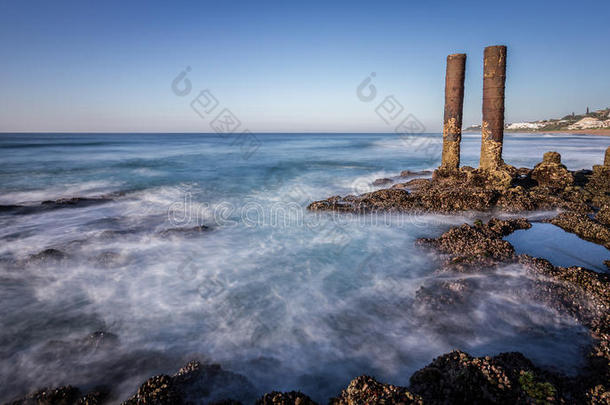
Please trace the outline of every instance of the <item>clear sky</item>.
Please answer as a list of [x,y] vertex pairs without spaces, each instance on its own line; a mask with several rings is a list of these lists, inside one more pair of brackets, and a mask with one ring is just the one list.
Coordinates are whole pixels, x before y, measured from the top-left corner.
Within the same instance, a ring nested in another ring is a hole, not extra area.
[[[487,1],[482,3],[463,1],[232,1],[4,1],[0,1],[0,131],[111,131],[210,132],[209,121],[199,117],[189,105],[202,89],[209,89],[223,107],[229,108],[248,130],[256,131],[371,131],[388,132],[393,130],[375,114],[375,107],[386,95],[392,95],[430,131],[439,131],[442,122],[445,55],[458,52],[468,53],[464,125],[481,122],[482,56],[484,46],[498,44],[508,45],[506,121],[535,120],[610,106],[610,1]],[[356,95],[356,87],[373,71],[378,97],[372,102],[362,102]],[[189,65],[190,95],[178,96],[171,89],[172,80]]]

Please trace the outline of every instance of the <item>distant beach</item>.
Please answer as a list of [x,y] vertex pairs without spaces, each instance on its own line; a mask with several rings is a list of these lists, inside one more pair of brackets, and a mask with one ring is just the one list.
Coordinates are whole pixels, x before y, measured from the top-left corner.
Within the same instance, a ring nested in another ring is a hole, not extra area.
[[[610,136],[610,128],[602,128],[604,129],[570,130],[566,130],[544,131],[537,131],[515,130],[509,130],[505,129],[505,133],[529,133],[538,135],[540,134],[555,133],[562,134],[589,135],[593,135]],[[480,130],[464,130],[463,133],[480,133]]]
[[579,135],[595,135],[610,136],[610,128],[606,128],[602,129],[598,129],[578,130],[563,130],[553,131],[535,132],[538,133],[567,133]]

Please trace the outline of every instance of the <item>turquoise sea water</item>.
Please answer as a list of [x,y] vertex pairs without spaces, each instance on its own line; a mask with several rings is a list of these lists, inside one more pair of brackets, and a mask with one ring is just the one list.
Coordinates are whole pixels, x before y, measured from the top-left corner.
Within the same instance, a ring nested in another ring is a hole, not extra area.
[[[309,202],[334,195],[357,194],[373,190],[373,179],[396,176],[402,170],[432,170],[440,161],[440,134],[429,134],[406,140],[391,134],[257,134],[251,140],[195,134],[0,134],[0,271],[0,358],[0,402],[43,386],[70,384],[86,389],[100,383],[112,384],[123,397],[132,393],[143,380],[156,373],[172,373],[192,357],[218,362],[226,369],[246,375],[259,393],[275,390],[302,390],[323,403],[359,374],[370,374],[385,382],[406,385],[411,374],[437,356],[457,347],[477,355],[519,350],[539,364],[572,373],[581,363],[589,337],[581,326],[528,298],[529,281],[519,266],[509,266],[492,275],[470,276],[466,301],[446,310],[425,306],[415,293],[423,286],[432,289],[454,281],[451,276],[434,274],[436,257],[413,246],[418,237],[438,235],[451,226],[472,220],[471,216],[385,216],[363,217],[310,213],[304,210]],[[601,162],[610,138],[589,136],[508,134],[505,143],[505,161],[516,166],[533,166],[547,150],[557,150],[570,169],[588,168]],[[100,329],[118,336],[116,341],[92,351],[75,350],[75,342]],[[462,164],[477,166],[480,135],[464,135]],[[61,261],[23,262],[29,257],[51,247],[69,255]],[[40,202],[75,197],[106,197],[103,201],[57,207]],[[199,225],[209,226],[206,232],[166,232],[175,228],[192,228]]]

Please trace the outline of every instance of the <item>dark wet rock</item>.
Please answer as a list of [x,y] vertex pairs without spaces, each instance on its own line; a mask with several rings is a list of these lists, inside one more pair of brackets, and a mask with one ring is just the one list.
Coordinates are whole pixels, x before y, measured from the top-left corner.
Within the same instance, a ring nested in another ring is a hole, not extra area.
[[82,197],[64,198],[56,200],[48,200],[44,201],[39,204],[27,205],[4,205],[0,206],[0,213],[8,214],[21,215],[35,214],[51,210],[66,208],[78,208],[101,204],[112,201],[114,199],[110,196],[102,196],[100,197]]
[[412,202],[412,199],[407,191],[396,189],[385,189],[374,192],[365,194],[359,197],[353,196],[349,196],[342,198],[338,196],[332,197],[326,200],[311,203],[308,208],[312,210],[325,210],[355,212],[373,212],[378,210],[383,211],[398,211]]
[[0,205],[0,213],[14,213],[20,210],[24,206],[16,205]]
[[134,396],[123,403],[127,405],[135,404],[168,405],[177,405],[184,404],[185,402],[178,388],[174,382],[172,377],[165,375],[153,376],[145,382],[138,388],[137,392]]
[[393,180],[389,178],[381,178],[373,181],[372,185],[375,186],[379,186],[393,183]]
[[79,389],[68,385],[60,387],[40,390],[23,398],[9,403],[12,405],[100,405],[104,403],[109,393],[104,390],[95,390],[83,396]]
[[515,251],[513,246],[502,238],[518,229],[527,229],[532,226],[525,218],[508,220],[490,219],[486,225],[477,220],[474,225],[465,224],[451,229],[437,238],[423,238],[418,240],[418,244],[432,247],[441,252],[451,255],[451,263],[461,265],[473,265],[486,264],[491,266],[496,263],[516,260]]
[[109,396],[109,390],[104,388],[100,389],[97,389],[89,393],[82,397],[78,400],[77,405],[101,405],[106,403]]
[[565,212],[558,215],[554,218],[550,220],[551,223],[563,229],[568,232],[574,233],[583,239],[600,244],[610,249],[610,227],[591,218],[587,215],[573,212]]
[[312,400],[306,395],[300,392],[293,391],[284,393],[273,391],[275,392],[268,393],[256,401],[256,405],[317,405],[317,403]]
[[49,248],[37,253],[30,256],[26,260],[26,264],[38,264],[55,263],[64,260],[68,258],[67,254],[57,249]]
[[551,378],[538,369],[520,353],[503,353],[494,357],[472,357],[466,353],[459,351],[454,351],[437,358],[429,365],[418,371],[411,378],[410,390],[421,396],[426,404],[442,404],[457,403],[461,404],[508,403],[528,404],[533,403],[550,403],[561,402],[567,399],[559,388],[557,378]]
[[189,227],[185,227],[171,228],[160,231],[159,234],[162,237],[167,237],[183,235],[184,236],[189,236],[198,234],[204,232],[211,230],[209,227],[204,225],[199,226]]
[[74,197],[70,198],[63,198],[55,200],[47,200],[42,202],[41,205],[46,206],[53,206],[57,207],[64,206],[80,206],[80,207],[107,202],[111,200],[110,198],[102,197],[91,198],[87,197]]
[[192,361],[178,371],[174,376],[162,375],[152,377],[140,386],[136,394],[124,402],[125,405],[146,404],[165,404],[176,405],[206,402],[236,400],[245,401],[255,396],[255,389],[245,377],[222,369],[218,364],[202,364],[197,361]]
[[419,171],[402,170],[399,176],[400,177],[406,177],[423,176],[427,176],[432,174],[432,172],[427,170]]
[[393,385],[380,383],[373,378],[368,376],[360,376],[351,381],[348,387],[342,391],[339,396],[330,400],[328,404],[335,405],[350,405],[373,404],[421,404],[423,403],[420,397],[410,392],[407,388]]
[[424,187],[429,185],[430,181],[429,179],[419,178],[417,179],[413,179],[407,182],[403,183],[399,183],[392,186],[392,188],[406,189],[411,191],[419,188]]

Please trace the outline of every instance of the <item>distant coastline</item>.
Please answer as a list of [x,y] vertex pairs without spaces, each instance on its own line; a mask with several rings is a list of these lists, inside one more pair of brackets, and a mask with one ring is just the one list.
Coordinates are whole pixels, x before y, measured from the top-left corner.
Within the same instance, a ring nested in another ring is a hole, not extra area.
[[[505,133],[530,133],[534,134],[555,133],[559,134],[561,133],[565,133],[577,135],[591,135],[610,136],[610,128],[602,128],[598,129],[588,129],[584,130],[580,129],[570,130],[567,129],[563,130],[536,130],[518,129],[520,130],[505,129]],[[463,132],[466,133],[475,133],[480,132],[480,129],[464,129]]]
[[[504,132],[543,133],[564,133],[588,135],[597,135],[610,136],[610,108],[608,108],[592,111],[587,106],[585,114],[578,114],[572,113],[559,119],[554,118],[535,121],[506,123],[504,127]],[[481,126],[479,123],[466,128],[464,132],[481,132]]]

